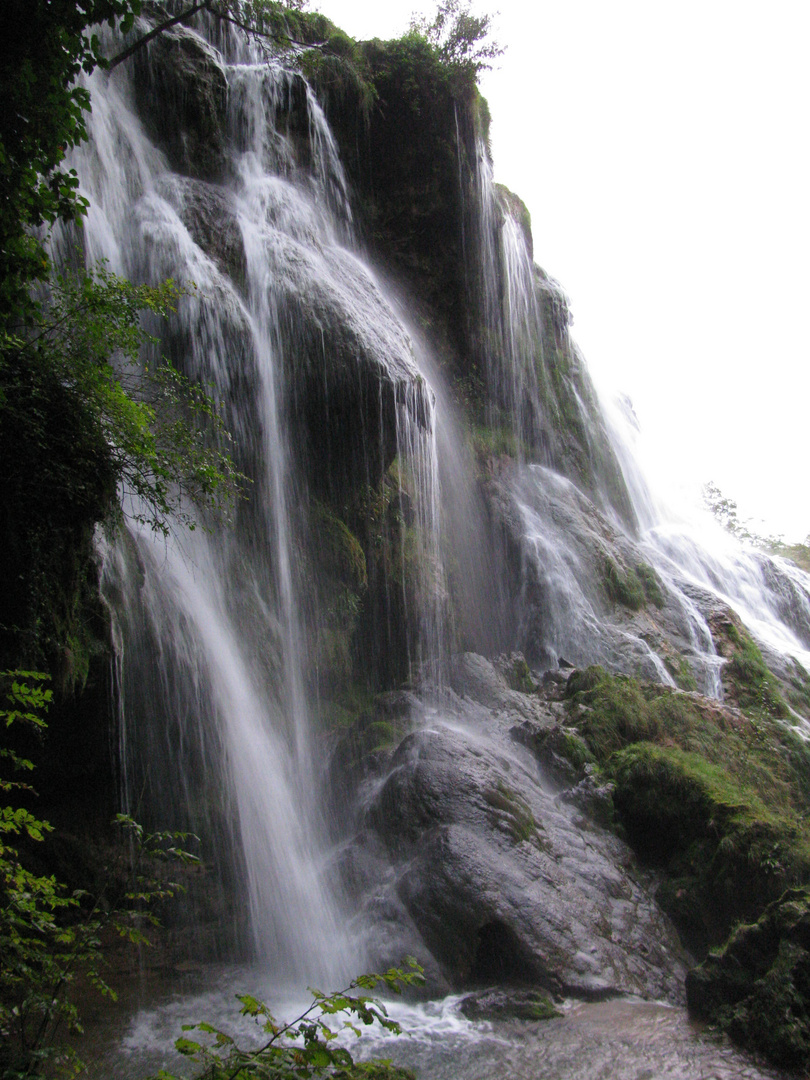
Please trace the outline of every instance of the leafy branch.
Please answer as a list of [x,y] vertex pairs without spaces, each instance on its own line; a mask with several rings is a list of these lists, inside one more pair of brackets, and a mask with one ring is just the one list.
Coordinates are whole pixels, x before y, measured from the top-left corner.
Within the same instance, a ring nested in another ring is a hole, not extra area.
[[490,69],[494,60],[503,55],[504,50],[496,41],[491,39],[493,15],[477,15],[472,12],[470,0],[440,0],[436,13],[432,19],[424,16],[412,15],[410,31],[423,37],[434,46],[441,61],[451,67],[471,72],[476,76],[482,71]]
[[[388,1061],[356,1062],[345,1047],[337,1044],[339,1033],[332,1018],[340,1022],[340,1028],[361,1037],[362,1031],[358,1024],[366,1026],[377,1024],[394,1034],[401,1033],[400,1025],[389,1017],[384,1005],[368,995],[353,993],[357,990],[372,990],[381,985],[397,995],[404,986],[424,984],[422,969],[410,956],[405,962],[408,970],[392,968],[385,972],[361,975],[343,990],[328,995],[312,988],[313,1002],[295,1019],[285,1023],[276,1019],[265,1003],[250,995],[238,995],[240,1015],[252,1018],[267,1037],[256,1050],[240,1047],[232,1036],[207,1022],[183,1026],[183,1032],[196,1031],[209,1038],[208,1044],[183,1036],[175,1042],[177,1051],[203,1067],[198,1080],[306,1080],[310,1078],[327,1076],[345,1080],[366,1077],[382,1080],[413,1080],[410,1072],[395,1067]],[[173,1074],[162,1070],[149,1080],[181,1080]]]
[[737,503],[724,495],[716,484],[710,482],[704,485],[702,493],[704,505],[724,529],[743,544],[773,554],[792,560],[803,570],[810,572],[810,535],[805,539],[804,543],[787,544],[782,534],[762,535],[751,527],[752,518],[740,519]]
[[100,66],[112,70],[132,56],[160,35],[177,25],[189,22],[199,12],[204,11],[217,21],[235,26],[262,44],[269,44],[278,49],[300,48],[329,51],[329,41],[305,41],[298,38],[292,33],[286,16],[290,11],[299,12],[304,8],[306,0],[296,0],[283,4],[268,0],[196,0],[176,15],[168,16],[139,38],[111,58],[100,61]]
[[0,411],[13,410],[14,422],[25,427],[24,437],[34,446],[48,436],[38,429],[37,403],[45,380],[59,386],[61,393],[80,401],[86,441],[98,448],[99,478],[106,472],[111,505],[117,487],[126,499],[131,517],[166,535],[173,518],[194,529],[197,520],[188,505],[226,517],[232,512],[245,480],[230,457],[231,439],[212,397],[201,387],[189,381],[166,362],[141,366],[142,353],[158,346],[158,339],[144,330],[143,317],[168,318],[184,291],[169,280],[156,287],[137,286],[109,272],[103,265],[88,275],[56,278],[34,326],[20,337],[4,333],[0,342]]

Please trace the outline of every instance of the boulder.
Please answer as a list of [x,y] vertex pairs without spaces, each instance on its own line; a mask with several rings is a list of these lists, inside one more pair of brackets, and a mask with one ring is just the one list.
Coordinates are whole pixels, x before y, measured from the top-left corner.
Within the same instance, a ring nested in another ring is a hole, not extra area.
[[[379,773],[360,784],[358,830],[349,859],[356,879],[359,865],[365,868],[357,900],[368,894],[377,911],[384,908],[401,930],[396,940],[408,939],[416,957],[432,956],[447,983],[456,988],[479,984],[530,984],[552,993],[597,998],[628,992],[650,998],[678,999],[685,969],[676,935],[635,872],[629,848],[560,795],[560,783],[541,768],[532,753],[509,737],[516,715],[538,709],[535,695],[523,695],[504,687],[493,699],[492,665],[467,655],[455,671],[475,672],[486,703],[473,701],[468,677],[463,699],[452,690],[421,704],[421,712]],[[370,921],[364,908],[359,917],[365,925]],[[378,940],[373,955],[381,956]]]
[[147,49],[135,53],[136,71],[135,84],[138,108],[158,146],[165,152],[173,170],[207,180],[221,179],[226,169],[225,141],[228,86],[222,59],[218,52],[197,34],[183,27],[176,27],[154,38]]

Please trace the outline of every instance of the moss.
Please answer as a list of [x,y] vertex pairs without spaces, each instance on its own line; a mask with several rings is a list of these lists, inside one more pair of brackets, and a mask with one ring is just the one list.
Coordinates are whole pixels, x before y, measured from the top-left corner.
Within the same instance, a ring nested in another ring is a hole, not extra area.
[[647,599],[643,585],[635,570],[631,568],[624,571],[610,558],[606,557],[603,564],[603,579],[606,591],[611,600],[635,611],[644,607]]
[[324,503],[314,502],[311,509],[311,529],[317,537],[317,543],[313,545],[317,561],[325,573],[350,587],[357,592],[362,592],[367,588],[368,580],[365,554],[359,541],[346,524]]
[[561,729],[559,737],[555,742],[554,749],[559,753],[579,772],[583,771],[586,765],[594,763],[595,759],[584,739],[577,734]]
[[651,713],[637,681],[625,676],[608,676],[601,667],[592,667],[581,673],[571,673],[565,692],[573,703],[586,706],[575,719],[576,726],[580,730],[597,761],[604,762],[615,752],[629,743],[658,738],[661,733],[660,721]]
[[530,255],[533,251],[533,244],[531,228],[531,215],[523,200],[503,184],[494,184],[497,198],[503,213],[514,219],[520,228]]
[[743,1046],[766,1055],[772,1061],[781,1067],[803,1069],[810,1058],[810,895],[807,890],[791,890],[767,908],[755,924],[739,926],[723,948],[711,954],[699,967],[688,974],[686,986],[689,1009],[700,1017],[718,1024]]
[[659,609],[664,607],[666,602],[660,579],[654,568],[644,563],[638,563],[635,567],[635,573],[641,585],[646,600]]
[[499,782],[496,788],[486,789],[483,793],[483,797],[488,806],[495,810],[497,819],[505,822],[515,842],[536,840],[538,827],[531,810],[526,802],[505,784]]
[[754,916],[789,885],[807,880],[810,869],[810,842],[800,819],[787,809],[770,808],[752,787],[739,785],[726,769],[677,748],[646,745],[630,746],[612,759],[609,771],[615,784],[614,803],[630,842],[643,857],[664,870],[668,879],[658,897],[691,947],[701,950],[723,939],[736,919]]
[[538,689],[538,685],[533,678],[528,664],[523,656],[516,656],[504,674],[511,689],[524,693],[535,693]]
[[783,719],[790,715],[790,711],[781,693],[778,682],[769,670],[757,645],[744,629],[731,625],[728,636],[733,648],[732,654],[722,669],[723,683],[730,697],[743,709]]
[[684,691],[693,692],[697,690],[697,684],[693,670],[687,659],[681,656],[676,657],[672,656],[668,656],[664,658],[664,664],[668,671],[673,677],[678,687]]
[[578,694],[586,694],[595,689],[607,675],[605,669],[599,665],[592,665],[585,669],[575,669],[568,678],[566,685],[566,698],[575,699]]
[[571,719],[602,769],[615,784],[614,801],[620,825],[639,854],[659,867],[665,876],[658,897],[692,947],[700,951],[723,940],[735,919],[754,916],[786,886],[807,880],[810,873],[810,831],[806,823],[810,802],[809,751],[782,725],[763,715],[744,717],[713,702],[668,688],[608,674],[598,666],[571,674],[566,688]]
[[543,995],[538,994],[535,1000],[526,1003],[524,1014],[525,1018],[537,1021],[545,1021],[565,1015],[555,1007],[551,999]]
[[298,56],[297,61],[304,75],[313,87],[321,100],[328,104],[330,100],[344,107],[350,103],[366,124],[377,96],[365,55],[359,44],[343,32],[335,29],[330,23],[324,28],[327,32],[317,41],[319,47],[306,50]]
[[484,465],[494,457],[505,456],[513,458],[526,457],[528,449],[521,441],[513,429],[507,425],[481,425],[471,426],[471,437],[474,452],[480,465]]

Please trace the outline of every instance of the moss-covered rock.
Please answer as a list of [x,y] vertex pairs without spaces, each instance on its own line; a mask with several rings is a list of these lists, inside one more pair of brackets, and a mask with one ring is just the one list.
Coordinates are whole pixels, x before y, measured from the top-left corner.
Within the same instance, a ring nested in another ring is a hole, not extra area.
[[562,1012],[556,1008],[552,999],[549,995],[539,990],[489,988],[467,996],[460,1002],[460,1010],[468,1018],[474,1020],[521,1020],[539,1022],[562,1016]]
[[753,917],[790,884],[809,880],[810,872],[810,843],[799,819],[786,810],[781,813],[766,804],[752,788],[739,787],[726,769],[674,747],[635,745],[624,750],[611,762],[610,773],[615,783],[614,802],[629,841],[644,858],[666,871],[667,879],[658,896],[691,947],[699,951],[722,940],[736,919]]
[[794,738],[780,723],[750,717],[708,699],[622,676],[611,676],[597,666],[570,675],[567,686],[570,717],[604,772],[614,784],[613,801],[622,830],[641,857],[664,873],[659,898],[692,949],[700,952],[723,941],[736,919],[752,919],[787,887],[810,881],[810,833],[805,822],[809,804],[801,778],[806,769]]
[[[466,304],[467,287],[464,251],[464,189],[469,187],[474,169],[476,141],[487,123],[487,113],[471,75],[442,64],[433,45],[415,33],[393,41],[361,42],[352,58],[353,69],[363,77],[355,88],[345,75],[331,89],[319,74],[315,82],[324,88],[323,102],[341,148],[342,157],[359,204],[359,217],[373,248],[406,279],[421,317],[438,339],[447,341],[452,364],[464,354],[468,331]],[[328,65],[320,59],[315,63],[324,74]]]
[[807,889],[791,890],[767,907],[755,924],[739,926],[722,949],[713,953],[686,977],[687,1002],[693,1014],[721,1025],[739,1044],[763,1053],[777,1064],[790,1068],[805,1069],[810,1058],[810,894]]

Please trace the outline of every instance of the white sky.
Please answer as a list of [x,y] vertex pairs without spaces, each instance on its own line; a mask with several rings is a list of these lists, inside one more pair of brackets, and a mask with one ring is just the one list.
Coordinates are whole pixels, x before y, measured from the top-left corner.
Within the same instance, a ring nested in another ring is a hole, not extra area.
[[[645,456],[671,485],[713,481],[763,528],[800,540],[810,531],[807,473],[810,390],[810,330],[806,316],[810,291],[810,1],[684,0],[665,5],[659,0],[493,0],[497,40],[507,49],[498,69],[481,80],[493,114],[492,140],[496,178],[519,194],[531,210],[536,261],[561,282],[571,300],[576,338],[599,385],[629,392],[646,434]],[[423,0],[314,0],[313,5],[356,38],[397,36],[406,30],[411,12],[436,10]]]

